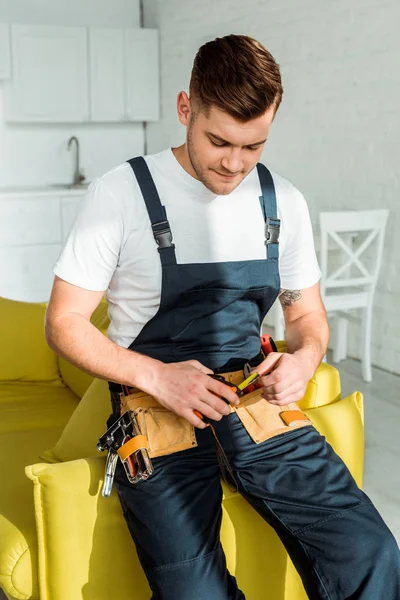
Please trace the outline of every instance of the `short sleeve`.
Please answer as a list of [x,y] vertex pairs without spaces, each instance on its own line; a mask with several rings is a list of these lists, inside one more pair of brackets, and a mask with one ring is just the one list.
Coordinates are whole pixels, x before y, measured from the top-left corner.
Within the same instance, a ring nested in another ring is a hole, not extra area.
[[279,265],[282,289],[297,290],[304,289],[312,286],[319,281],[321,274],[316,255],[311,221],[307,204],[304,197],[296,188],[292,188],[292,192],[285,200],[281,207],[281,225],[283,229],[283,243],[280,249]]
[[62,279],[79,287],[92,291],[102,291],[106,290],[117,266],[120,252],[123,241],[124,229],[123,212],[118,201],[100,178],[92,183],[88,189],[76,219],[69,234],[64,247],[53,269],[54,274]]

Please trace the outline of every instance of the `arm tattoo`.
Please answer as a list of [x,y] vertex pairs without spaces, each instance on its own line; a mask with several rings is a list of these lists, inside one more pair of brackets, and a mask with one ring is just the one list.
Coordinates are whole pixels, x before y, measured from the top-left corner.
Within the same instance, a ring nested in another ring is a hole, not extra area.
[[294,302],[298,301],[302,297],[301,292],[300,290],[289,290],[281,289],[280,292],[279,299],[281,303],[283,310],[291,306]]

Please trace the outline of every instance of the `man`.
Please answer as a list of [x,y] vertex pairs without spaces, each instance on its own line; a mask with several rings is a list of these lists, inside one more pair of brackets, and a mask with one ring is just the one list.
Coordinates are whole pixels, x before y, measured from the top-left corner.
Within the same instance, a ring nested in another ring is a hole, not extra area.
[[[262,45],[249,37],[232,35],[204,44],[195,57],[188,96],[182,91],[177,98],[178,119],[187,129],[186,144],[122,164],[93,183],[54,271],[56,277],[46,319],[47,338],[51,347],[91,374],[110,381],[114,417],[119,415],[118,390],[137,387],[191,426],[195,434],[194,448],[166,453],[153,460],[155,471],[149,480],[130,485],[119,462],[115,482],[126,520],[155,600],[236,600],[244,597],[227,569],[219,538],[221,515],[220,472],[212,432],[201,416],[209,419],[227,458],[231,481],[277,532],[288,551],[311,599],[399,600],[399,555],[396,542],[367,496],[357,486],[344,464],[309,422],[301,422],[299,427],[282,433],[282,423],[271,430],[269,418],[259,420],[262,440],[257,440],[237,408],[238,396],[228,385],[208,375],[241,372],[246,361],[265,375],[255,406],[267,410],[272,422],[291,404],[301,399],[308,383],[327,349],[328,327],[318,285],[320,274],[314,251],[310,221],[304,198],[291,184],[258,163],[283,94],[279,68],[272,56]],[[273,352],[262,360],[259,336],[262,321],[278,294],[284,310],[288,353]],[[111,321],[108,340],[92,326],[89,319],[106,290]],[[260,597],[268,598],[268,590],[260,590]]]

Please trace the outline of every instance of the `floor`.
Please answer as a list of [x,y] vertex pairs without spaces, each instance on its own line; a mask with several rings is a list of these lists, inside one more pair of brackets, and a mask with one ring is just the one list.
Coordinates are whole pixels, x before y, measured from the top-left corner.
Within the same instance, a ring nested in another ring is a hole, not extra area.
[[[335,366],[339,368],[342,386],[342,396],[344,397],[356,390],[362,392],[364,396],[365,416],[365,465],[364,490],[371,498],[383,518],[400,544],[400,471],[399,467],[400,449],[400,377],[373,367],[373,381],[369,384],[362,382],[360,362],[352,359],[348,359]],[[0,589],[0,600],[5,600],[5,597]],[[331,357],[328,352],[328,362]]]
[[343,397],[356,390],[361,391],[364,396],[365,418],[365,458],[364,481],[363,489],[368,494],[400,545],[400,470],[399,466],[400,450],[400,377],[375,368],[372,373],[373,379],[371,383],[366,383],[362,381],[360,361],[347,359],[336,366],[340,372]]

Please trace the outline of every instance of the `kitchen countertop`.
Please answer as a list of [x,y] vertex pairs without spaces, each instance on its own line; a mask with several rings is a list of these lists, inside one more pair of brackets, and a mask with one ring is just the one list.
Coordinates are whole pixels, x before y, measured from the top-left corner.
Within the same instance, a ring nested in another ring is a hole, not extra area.
[[53,184],[13,186],[0,186],[0,195],[10,196],[11,195],[25,196],[36,195],[54,195],[58,196],[63,195],[81,195],[85,193],[90,183],[89,183],[77,186],[71,186],[68,184]]

